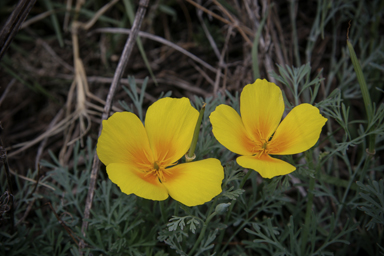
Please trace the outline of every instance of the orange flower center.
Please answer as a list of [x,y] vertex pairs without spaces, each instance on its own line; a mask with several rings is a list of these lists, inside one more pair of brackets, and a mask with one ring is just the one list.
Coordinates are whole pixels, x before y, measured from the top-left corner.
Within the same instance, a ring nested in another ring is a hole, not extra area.
[[262,139],[263,140],[258,143],[259,142],[255,142],[254,141],[255,145],[252,150],[253,155],[259,158],[263,155],[265,154],[269,154],[270,150],[268,147],[268,140]]
[[166,180],[165,175],[170,174],[170,173],[166,167],[168,166],[164,166],[164,164],[163,163],[159,163],[159,161],[155,161],[153,164],[153,167],[146,171],[146,172],[145,176],[152,175],[156,176],[161,183],[165,182]]

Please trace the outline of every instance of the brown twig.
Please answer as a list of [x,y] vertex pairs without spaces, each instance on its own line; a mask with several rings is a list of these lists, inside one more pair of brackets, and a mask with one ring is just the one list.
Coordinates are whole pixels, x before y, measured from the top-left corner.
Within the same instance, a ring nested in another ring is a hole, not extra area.
[[77,245],[79,245],[79,243],[75,238],[72,231],[60,218],[53,207],[50,202],[49,202],[44,205],[49,205],[49,206],[54,213],[54,214],[59,222],[63,227],[66,231],[76,244]]
[[213,87],[215,82],[210,78],[204,70],[203,70],[197,65],[192,61],[188,61],[188,63],[189,63],[199,72],[202,77],[206,79],[208,83],[210,83]]
[[228,16],[232,21],[228,21],[227,19],[223,18],[195,2],[191,0],[185,0],[188,2],[198,8],[202,10],[213,17],[221,21],[226,24],[233,26],[237,29],[238,29],[240,33],[243,37],[246,42],[250,45],[252,45],[252,42],[251,42],[246,34],[253,35],[253,32],[248,28],[244,26],[241,26],[238,21],[235,21],[233,17],[226,11],[226,13]]
[[[149,0],[140,0],[139,5],[132,28],[132,32],[127,41],[115,72],[114,76],[109,92],[107,96],[106,103],[104,107],[104,111],[102,116],[102,120],[107,119],[111,108],[112,101],[117,87],[119,83],[128,61],[138,34],[143,19],[147,9]],[[89,188],[85,206],[84,217],[82,227],[82,233],[85,238],[86,232],[88,225],[88,221],[85,219],[89,219],[96,183],[100,162],[96,153],[94,155],[93,163],[90,180]],[[83,238],[79,245],[80,254],[82,254],[82,250],[85,246]],[[99,131],[99,135],[101,134],[102,126],[101,124]]]
[[[33,205],[36,200],[36,198],[33,198],[33,199],[29,204],[22,218],[17,222],[15,226],[17,226],[25,220],[31,210]],[[32,193],[35,193],[38,187],[39,182],[41,174],[40,171],[40,165],[38,165],[37,168],[38,171],[37,176],[36,182],[34,187],[27,197],[25,198],[28,198],[34,194]]]
[[217,45],[213,37],[207,27],[204,21],[203,16],[203,10],[198,8],[197,9],[198,18],[209,42],[214,52],[218,59],[220,59],[220,52],[217,47]]
[[42,20],[47,17],[55,13],[55,11],[54,10],[50,10],[35,16],[23,22],[21,26],[20,25],[20,30],[26,28],[32,24]]
[[231,36],[233,28],[231,25],[228,30],[227,35],[224,46],[221,53],[219,63],[218,73],[217,71],[214,87],[214,91],[213,92],[215,97],[217,96],[218,88],[219,90],[220,79],[221,67],[224,66],[224,57],[228,48],[229,40]]
[[8,48],[8,47],[12,41],[14,36],[18,32],[19,28],[29,13],[36,1],[37,0],[19,0],[15,8],[0,32],[0,60]]
[[233,17],[217,0],[212,0],[214,4],[216,4],[221,11],[230,19],[233,25],[239,32],[245,40],[249,45],[252,45],[252,43],[246,34],[243,28],[239,24],[241,23]]
[[16,80],[14,77],[9,84],[8,84],[1,97],[0,98],[0,107],[2,103],[10,90],[11,86],[12,87],[16,81]]

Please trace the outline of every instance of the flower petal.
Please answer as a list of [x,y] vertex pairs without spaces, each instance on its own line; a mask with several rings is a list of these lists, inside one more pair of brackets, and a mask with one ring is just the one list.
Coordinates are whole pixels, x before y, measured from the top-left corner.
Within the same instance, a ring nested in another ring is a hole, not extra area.
[[117,112],[107,119],[103,121],[103,128],[97,144],[97,153],[101,161],[106,165],[113,163],[124,163],[133,164],[137,166],[145,166],[154,162],[147,135],[144,127],[139,118],[135,114],[127,112]]
[[185,98],[177,99],[167,98],[163,98],[151,105],[148,109],[145,121],[145,126],[148,136],[150,144],[156,160],[168,166],[179,160],[187,151],[191,144],[199,113],[196,109],[191,106],[189,99]]
[[112,182],[118,185],[123,193],[130,194],[134,194],[138,196],[146,199],[157,200],[164,200],[168,198],[168,193],[165,187],[163,186],[155,175],[145,175],[145,173],[138,170],[133,166],[128,164],[120,163],[112,163],[107,166],[107,171],[108,175]]
[[247,133],[247,132],[239,115],[233,108],[226,105],[220,105],[210,114],[210,119],[213,129],[213,133],[216,139],[224,146],[231,151],[238,154],[245,155],[252,155],[252,151],[254,144]]
[[293,172],[296,168],[287,162],[276,158],[273,158],[268,155],[264,154],[258,158],[254,156],[241,156],[236,159],[238,164],[243,167],[252,169],[256,171],[264,178],[272,178],[276,176],[285,175]]
[[243,122],[246,129],[253,137],[255,141],[269,140],[269,139],[276,129],[281,120],[284,110],[284,103],[282,93],[279,87],[274,84],[264,80],[257,79],[255,83],[246,85],[241,93],[240,104],[240,111]]
[[270,150],[268,154],[277,155],[281,155],[296,154],[307,150],[316,144],[320,136],[322,128],[327,120],[319,113],[319,109],[309,104],[301,104],[293,108],[283,121],[281,122],[268,146]]
[[170,196],[174,199],[188,206],[200,205],[211,200],[214,197],[221,193],[221,184],[224,177],[224,173],[223,168],[219,160],[211,158],[199,161],[180,164],[171,168],[167,169],[169,172],[166,176],[166,180],[162,183],[167,189]]

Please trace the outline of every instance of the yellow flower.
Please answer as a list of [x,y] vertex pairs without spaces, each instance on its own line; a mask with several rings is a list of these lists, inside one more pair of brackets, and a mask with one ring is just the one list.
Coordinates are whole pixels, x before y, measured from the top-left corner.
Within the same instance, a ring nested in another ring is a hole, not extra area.
[[290,164],[279,159],[271,157],[270,155],[287,155],[296,154],[307,150],[316,144],[319,138],[322,128],[327,120],[319,113],[319,109],[309,104],[301,104],[292,109],[285,119],[280,123],[284,110],[284,103],[282,93],[279,87],[274,84],[267,81],[258,79],[255,83],[246,85],[241,93],[240,104],[240,110],[241,116],[232,108],[226,105],[219,105],[210,116],[210,120],[213,127],[213,134],[220,143],[231,151],[242,156],[237,158],[237,163],[243,167],[252,169],[258,172],[263,178],[271,178],[276,176],[283,175],[293,172],[296,168]]
[[223,167],[218,159],[209,159],[176,165],[177,161],[185,154],[190,147],[195,126],[199,115],[197,110],[193,108],[187,98],[176,99],[164,98],[156,102],[148,108],[145,121],[145,127],[137,116],[132,113],[126,112],[115,113],[107,120],[103,121],[103,129],[97,145],[97,152],[100,159],[106,166],[107,172],[110,179],[119,186],[122,192],[153,200],[165,200],[170,196],[174,199],[188,206],[198,205],[209,201],[221,192],[221,183],[224,177]]

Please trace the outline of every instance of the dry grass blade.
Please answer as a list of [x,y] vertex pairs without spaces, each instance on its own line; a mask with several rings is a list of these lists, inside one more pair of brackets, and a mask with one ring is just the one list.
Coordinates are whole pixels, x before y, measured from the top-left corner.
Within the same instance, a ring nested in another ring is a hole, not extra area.
[[29,19],[22,23],[21,27],[20,25],[20,30],[25,28],[36,22],[37,22],[45,18],[50,16],[50,15],[54,13],[54,11],[50,10],[35,16],[33,18]]
[[[132,28],[132,32],[128,39],[126,43],[122,54],[115,73],[107,98],[106,103],[102,117],[102,120],[104,120],[108,117],[111,107],[112,100],[115,92],[128,61],[138,34],[143,19],[148,5],[149,0],[140,0],[139,7]],[[98,171],[100,163],[97,155],[95,151],[94,157],[89,187],[85,208],[84,215],[84,220],[82,226],[82,232],[83,236],[86,236],[86,232],[88,225],[88,221],[86,221],[90,215],[90,211],[92,204]],[[82,254],[82,249],[85,247],[84,240],[81,240],[79,247],[80,254]],[[102,126],[100,126],[99,135],[101,134]]]
[[7,95],[10,90],[11,87],[15,84],[16,80],[14,77],[9,84],[8,84],[1,97],[0,98],[0,107],[2,103],[3,102]]
[[[113,82],[113,78],[109,77],[89,76],[87,76],[87,80],[90,84],[95,82],[100,83],[105,83],[109,84]],[[105,105],[105,101],[88,91],[86,96],[102,104],[103,105]],[[73,75],[59,74],[57,74],[56,77],[63,79],[69,80],[73,80]],[[150,93],[145,93],[144,97],[148,100],[154,103],[157,99],[149,94]],[[127,78],[123,78],[120,80],[120,84],[126,85],[130,85]],[[123,111],[119,108],[112,106],[113,111]],[[144,79],[137,79],[139,78],[135,79],[137,83],[143,83]],[[138,87],[136,88],[139,94],[141,94],[142,93],[140,88]]]
[[[248,28],[244,26],[241,26],[239,21],[235,20],[223,6],[221,9],[228,16],[231,21],[229,21],[226,19],[216,14],[202,6],[191,0],[185,0],[190,3],[196,7],[202,10],[213,17],[221,21],[226,24],[233,26],[238,29],[240,33],[246,42],[250,45],[252,45],[252,43],[246,34],[253,35],[253,31]],[[222,5],[215,1],[219,8],[222,7],[220,6]]]
[[[36,155],[35,160],[35,168],[38,169],[39,169],[39,164],[41,156],[43,152],[43,150],[47,142],[48,138],[49,137],[45,137],[42,142],[41,142]],[[52,129],[55,124],[61,119],[64,112],[62,108],[51,122],[49,125],[48,129]]]
[[56,211],[53,207],[51,203],[49,202],[44,205],[49,205],[49,206],[53,212],[60,224],[61,224],[68,234],[73,240],[76,244],[77,245],[79,245],[79,243],[76,239],[75,236],[76,236],[72,230],[67,226],[63,220],[61,220]]
[[38,39],[37,42],[37,44],[41,44],[48,53],[52,56],[54,60],[61,64],[61,65],[67,69],[72,72],[74,72],[74,68],[63,60],[63,59],[59,57],[56,53],[44,40],[40,39]]
[[221,53],[219,63],[219,68],[217,73],[216,76],[214,87],[214,94],[216,98],[219,87],[220,80],[220,76],[221,70],[220,72],[221,67],[225,66],[224,59],[225,54],[227,50],[229,42],[229,40],[231,36],[233,28],[230,26],[228,30],[227,35],[224,46]]
[[242,27],[242,26],[238,25],[241,23],[231,15],[217,0],[212,0],[226,16],[230,19],[233,24],[233,25],[239,32],[245,40],[249,45],[252,45],[252,43],[251,41],[245,33]]
[[94,25],[101,15],[102,15],[111,7],[119,1],[120,0],[114,0],[112,1],[101,8],[93,17],[90,21],[83,25],[83,29],[87,30],[91,28]]
[[[161,37],[144,32],[140,31],[139,34],[140,37],[147,38],[161,43],[173,48],[178,51],[184,54],[205,67],[215,73],[217,72],[217,69],[213,67],[196,56],[177,45]],[[102,29],[97,29],[91,32],[93,33],[97,32],[102,33],[113,33],[130,34],[132,33],[130,29],[116,28],[100,28]]]
[[197,11],[199,22],[200,20],[201,25],[206,36],[214,52],[218,59],[220,59],[220,53],[217,47],[217,45],[213,37],[208,29],[202,16],[203,12],[201,9],[198,9]]
[[[66,117],[62,120],[59,123],[36,138],[30,141],[21,143],[18,144],[13,146],[12,148],[19,148],[18,150],[14,151],[9,154],[9,157],[12,157],[18,154],[28,148],[38,143],[48,137],[52,136],[61,132],[72,122],[78,117],[79,113],[77,110],[70,115]],[[11,148],[6,148],[9,149]]]

